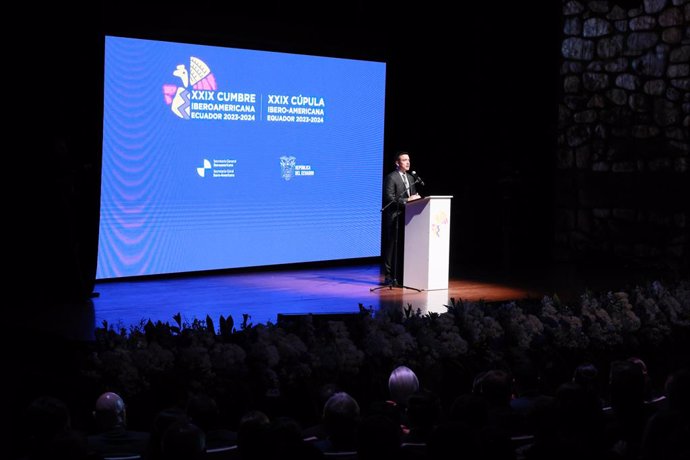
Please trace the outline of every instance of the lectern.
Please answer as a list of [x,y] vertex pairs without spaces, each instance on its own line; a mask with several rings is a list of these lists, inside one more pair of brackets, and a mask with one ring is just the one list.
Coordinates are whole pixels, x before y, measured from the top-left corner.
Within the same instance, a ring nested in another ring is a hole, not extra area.
[[407,286],[423,290],[439,290],[448,289],[451,203],[452,196],[431,196],[407,203],[405,207],[404,267],[403,272],[403,283]]

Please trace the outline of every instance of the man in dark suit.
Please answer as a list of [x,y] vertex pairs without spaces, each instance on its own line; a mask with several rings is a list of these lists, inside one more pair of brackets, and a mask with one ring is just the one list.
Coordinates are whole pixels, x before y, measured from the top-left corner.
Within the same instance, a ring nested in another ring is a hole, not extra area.
[[396,170],[386,175],[384,181],[383,204],[385,208],[383,220],[385,230],[384,237],[383,269],[385,276],[385,285],[398,283],[397,277],[402,277],[402,273],[398,273],[401,267],[404,223],[404,209],[406,202],[422,198],[415,189],[415,178],[409,173],[410,167],[410,155],[404,151],[399,151],[396,156],[395,162]]

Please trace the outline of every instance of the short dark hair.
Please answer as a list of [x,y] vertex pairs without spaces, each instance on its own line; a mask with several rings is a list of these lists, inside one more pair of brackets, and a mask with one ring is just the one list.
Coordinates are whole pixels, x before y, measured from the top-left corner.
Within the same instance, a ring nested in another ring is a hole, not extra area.
[[409,155],[409,152],[408,152],[404,150],[399,150],[398,152],[397,150],[395,157],[395,161],[393,161],[397,164],[400,159],[401,156],[404,155]]

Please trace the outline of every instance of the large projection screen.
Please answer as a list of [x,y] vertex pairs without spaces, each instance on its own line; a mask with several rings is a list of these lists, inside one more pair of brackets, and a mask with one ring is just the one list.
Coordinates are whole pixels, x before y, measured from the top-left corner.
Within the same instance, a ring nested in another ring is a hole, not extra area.
[[97,279],[115,278],[380,256],[381,199],[386,63],[379,62],[251,50],[108,36],[105,47],[103,141]]

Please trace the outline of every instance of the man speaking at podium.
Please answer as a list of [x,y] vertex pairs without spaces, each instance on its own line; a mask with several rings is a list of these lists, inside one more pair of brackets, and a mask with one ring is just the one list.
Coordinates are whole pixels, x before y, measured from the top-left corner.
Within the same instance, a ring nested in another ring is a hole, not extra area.
[[409,173],[410,167],[410,157],[408,152],[401,151],[396,154],[395,164],[396,169],[385,176],[384,181],[383,206],[384,242],[383,269],[385,276],[384,284],[393,285],[399,282],[397,278],[401,276],[401,265],[404,228],[404,207],[407,202],[422,198],[415,189],[416,182],[415,177]]

